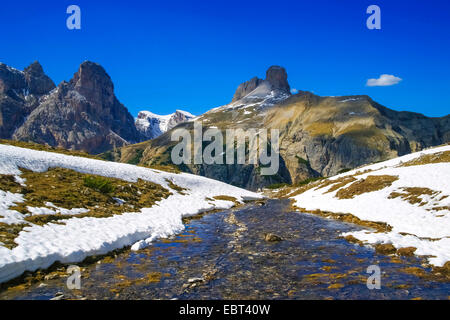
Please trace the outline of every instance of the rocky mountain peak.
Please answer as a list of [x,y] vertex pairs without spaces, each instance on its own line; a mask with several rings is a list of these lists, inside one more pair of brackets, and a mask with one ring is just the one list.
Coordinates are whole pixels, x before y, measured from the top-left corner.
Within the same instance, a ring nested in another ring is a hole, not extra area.
[[135,121],[135,125],[138,131],[147,139],[152,139],[157,137],[176,126],[180,123],[188,121],[194,118],[195,116],[188,112],[181,110],[176,110],[174,113],[166,115],[158,115],[153,113],[149,111],[140,111]]
[[44,71],[42,66],[38,61],[34,61],[34,62],[24,69],[24,72],[34,76],[40,76],[44,74]]
[[236,101],[244,97],[259,86],[264,80],[261,79],[257,77],[255,77],[239,85],[233,97],[232,102]]
[[270,83],[273,89],[275,89],[288,93],[290,93],[290,88],[289,84],[287,80],[287,73],[285,69],[285,68],[278,66],[271,66],[266,72],[266,81]]
[[6,93],[10,90],[19,89],[24,88],[26,85],[24,77],[22,72],[16,69],[10,67],[4,63],[0,63],[0,94]]
[[0,62],[0,93],[6,93],[10,90],[13,90],[9,93],[15,96],[20,95],[25,96],[29,94],[39,95],[43,95],[55,88],[54,82],[45,74],[43,69],[39,62],[36,61],[22,71],[14,68]]
[[77,91],[96,107],[97,111],[101,111],[104,106],[113,104],[114,96],[114,86],[110,77],[106,72],[103,67],[96,63],[88,61],[84,61],[80,66],[77,72],[75,73],[73,78],[69,82],[73,87]]
[[[0,138],[14,139],[34,142],[71,149],[77,149],[95,153],[99,153],[112,148],[138,142],[143,138],[135,127],[133,118],[124,105],[120,103],[114,94],[114,87],[111,79],[104,69],[99,64],[88,61],[82,63],[73,77],[69,82],[62,81],[54,91],[54,82],[45,74],[41,65],[36,61],[22,71],[0,64],[0,110]],[[8,119],[2,123],[1,119]]]
[[53,82],[44,72],[43,68],[38,62],[34,62],[23,71],[14,68],[0,62],[0,138],[10,138],[16,129],[21,126],[28,115],[39,105],[41,97],[51,91],[56,86]]
[[30,93],[33,94],[43,95],[55,88],[54,82],[45,74],[42,66],[38,61],[34,61],[34,62],[24,69],[24,77],[28,87]]
[[255,94],[252,94],[252,96],[261,97],[270,95],[270,91],[276,91],[276,95],[287,97],[290,95],[290,88],[289,84],[287,80],[287,73],[284,67],[277,66],[271,66],[266,72],[266,78],[265,80],[255,77],[245,82],[240,84],[235,93],[233,97],[232,102],[234,102],[242,99],[254,91]]

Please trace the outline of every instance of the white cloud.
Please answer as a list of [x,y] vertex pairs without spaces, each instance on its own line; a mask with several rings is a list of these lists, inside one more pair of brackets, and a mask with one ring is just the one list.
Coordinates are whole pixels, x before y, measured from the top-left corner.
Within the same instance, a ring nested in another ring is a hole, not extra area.
[[386,74],[382,74],[378,79],[368,79],[366,85],[367,86],[371,87],[378,86],[391,86],[399,83],[402,79],[393,75]]
[[293,94],[297,94],[298,93],[298,89],[294,88],[293,88],[289,91]]

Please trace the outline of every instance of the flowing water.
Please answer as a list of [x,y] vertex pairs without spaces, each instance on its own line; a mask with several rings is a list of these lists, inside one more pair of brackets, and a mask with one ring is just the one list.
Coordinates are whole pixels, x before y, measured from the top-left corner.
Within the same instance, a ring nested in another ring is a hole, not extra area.
[[[397,258],[376,254],[373,249],[352,244],[339,237],[340,233],[361,229],[361,227],[308,214],[290,211],[288,200],[268,200],[265,205],[251,204],[235,209],[208,214],[188,222],[184,232],[172,238],[156,240],[149,248],[136,252],[126,250],[112,258],[107,258],[82,269],[81,290],[67,290],[65,277],[46,281],[21,290],[7,290],[0,294],[1,299],[50,299],[58,292],[62,292],[66,298],[108,299],[411,299],[415,298],[436,299],[449,299],[450,283],[421,278],[405,271],[405,268],[424,268],[423,261],[415,257]],[[367,267],[375,264],[381,269],[381,289],[367,289]],[[269,232],[281,237],[281,241],[267,242],[264,237]]]

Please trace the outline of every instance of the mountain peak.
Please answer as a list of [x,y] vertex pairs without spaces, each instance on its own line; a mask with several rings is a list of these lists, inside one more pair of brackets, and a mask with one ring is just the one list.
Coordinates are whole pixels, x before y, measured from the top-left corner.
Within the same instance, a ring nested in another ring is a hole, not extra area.
[[247,81],[240,84],[235,93],[233,97],[232,102],[238,101],[243,98],[262,85],[265,87],[263,91],[276,91],[280,92],[284,94],[290,95],[290,88],[289,84],[287,80],[287,73],[284,67],[274,65],[268,68],[266,72],[266,78],[265,80],[255,77]]
[[290,88],[289,84],[287,80],[287,74],[286,69],[280,66],[271,66],[266,72],[266,81],[268,81],[271,85],[273,89],[275,89],[283,91],[283,92],[290,93]]
[[157,137],[162,134],[171,129],[180,123],[188,121],[196,117],[188,112],[181,110],[176,110],[174,113],[166,115],[158,115],[153,113],[149,111],[140,111],[135,121],[135,125],[137,129],[142,135],[148,139],[152,139]]
[[43,69],[39,62],[35,61],[22,71],[11,67],[0,62],[0,93],[5,93],[10,90],[15,90],[25,95],[30,94],[42,95],[47,93],[52,90],[55,86],[54,82],[45,74]]
[[233,97],[232,102],[236,101],[244,97],[259,86],[264,80],[261,79],[256,77],[253,77],[253,78],[239,85]]
[[26,87],[26,83],[22,72],[3,63],[0,63],[0,93],[5,93],[12,89],[21,89]]
[[77,72],[72,80],[76,82],[101,82],[97,84],[103,84],[108,85],[108,87],[113,86],[110,76],[106,72],[104,68],[99,64],[89,61],[85,61],[81,63]]
[[34,62],[24,69],[24,76],[31,94],[45,94],[55,88],[54,82],[46,75],[42,66],[38,61],[34,61]]
[[183,110],[177,109],[175,112],[176,115],[177,113],[183,115],[187,117],[193,118],[196,116],[188,112]]
[[[19,110],[23,117],[8,129],[7,134],[14,139],[23,140],[31,140],[38,143],[45,143],[70,149],[76,149],[96,153],[102,152],[112,147],[140,141],[141,136],[134,126],[133,118],[126,108],[117,99],[114,94],[113,82],[101,65],[86,60],[80,65],[78,70],[69,82],[62,81],[53,93],[47,90],[54,88],[54,84],[43,72],[42,66],[38,62],[34,62],[24,70],[22,76],[26,85],[22,90],[10,90],[11,94],[23,96],[23,110]],[[25,99],[29,95],[46,92],[46,96],[38,99]]]
[[40,75],[44,74],[44,71],[42,66],[37,60],[33,62],[30,65],[24,69],[24,72],[27,73],[34,75]]
[[102,109],[101,105],[107,105],[112,104],[115,97],[114,94],[114,86],[110,77],[102,66],[96,63],[90,61],[86,61],[80,64],[78,71],[74,75],[70,82],[74,89],[84,96],[90,101],[97,105],[98,110]]

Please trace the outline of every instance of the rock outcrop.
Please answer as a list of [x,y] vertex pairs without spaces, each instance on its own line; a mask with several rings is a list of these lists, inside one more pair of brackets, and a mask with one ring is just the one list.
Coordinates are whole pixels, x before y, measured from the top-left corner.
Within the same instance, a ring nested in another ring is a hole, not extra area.
[[254,78],[239,85],[233,97],[232,102],[237,101],[244,97],[257,88],[264,80],[261,79],[257,77],[254,77]]
[[289,94],[290,92],[290,86],[287,80],[287,73],[285,69],[285,68],[278,66],[271,66],[266,72],[266,81],[270,83],[274,91],[275,90],[279,90],[285,93]]
[[233,97],[232,102],[236,102],[246,97],[250,97],[240,102],[247,103],[253,101],[269,99],[276,99],[280,97],[287,98],[290,94],[290,87],[287,78],[287,72],[283,67],[277,66],[271,66],[266,72],[266,78],[265,80],[255,77],[239,85]]
[[43,69],[39,62],[35,61],[31,65],[24,69],[24,77],[27,84],[27,88],[31,94],[40,95],[46,94],[56,87],[55,86],[54,82],[45,74]]

